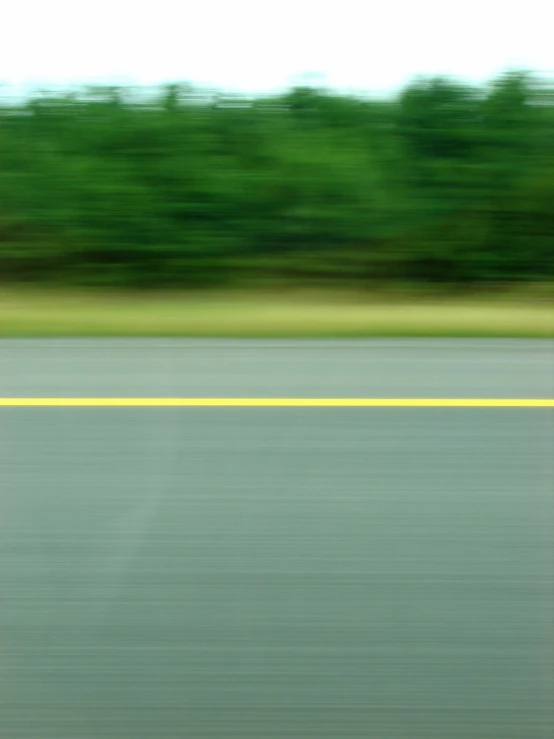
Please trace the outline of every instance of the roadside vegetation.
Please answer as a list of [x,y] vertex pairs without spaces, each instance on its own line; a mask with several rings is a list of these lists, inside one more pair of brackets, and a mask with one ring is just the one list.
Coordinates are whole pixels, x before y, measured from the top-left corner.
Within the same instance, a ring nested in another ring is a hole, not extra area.
[[165,337],[295,337],[299,338],[400,336],[409,337],[509,337],[554,338],[554,304],[539,295],[513,295],[450,297],[412,292],[368,295],[364,293],[316,292],[267,293],[237,292],[178,293],[174,292],[116,293],[112,291],[6,290],[0,292],[0,336],[142,336]]
[[478,88],[450,78],[416,78],[392,100],[368,99],[302,85],[279,95],[249,99],[172,84],[161,89],[95,88],[36,94],[21,103],[0,102],[0,281],[3,335],[23,333],[147,333],[177,335],[430,334],[549,335],[548,304],[529,295],[546,295],[554,281],[554,87],[525,72],[510,72]]

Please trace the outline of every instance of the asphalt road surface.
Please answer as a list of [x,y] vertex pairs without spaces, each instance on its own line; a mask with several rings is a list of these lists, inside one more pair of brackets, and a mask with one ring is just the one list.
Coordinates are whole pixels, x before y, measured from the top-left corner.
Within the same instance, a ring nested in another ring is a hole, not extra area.
[[554,396],[554,341],[476,340],[277,341],[189,340],[21,340],[0,340],[0,392],[2,396],[86,396],[127,397],[131,396],[270,397],[442,397],[513,398]]
[[[554,735],[554,410],[544,408],[0,408],[1,533],[0,542],[0,735],[5,739],[114,739],[118,737],[252,738],[549,739]],[[371,342],[31,341],[0,341],[0,396],[403,397],[553,397],[554,345],[548,342],[386,341]]]

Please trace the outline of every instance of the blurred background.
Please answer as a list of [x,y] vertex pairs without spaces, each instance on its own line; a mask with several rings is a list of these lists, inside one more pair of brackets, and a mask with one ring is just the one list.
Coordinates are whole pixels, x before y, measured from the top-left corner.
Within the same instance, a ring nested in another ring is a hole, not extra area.
[[399,2],[380,12],[349,2],[323,9],[313,2],[289,4],[208,3],[198,10],[163,1],[147,12],[122,1],[76,10],[62,1],[39,8],[28,2],[10,10],[4,24],[0,76],[5,81],[0,109],[0,271],[2,283],[115,288],[202,288],[308,286],[359,288],[387,284],[440,284],[452,288],[554,280],[554,62],[537,3],[527,4],[524,17],[493,2],[470,4],[451,14],[430,0],[412,7]]
[[444,77],[414,79],[390,99],[359,96],[304,83],[276,95],[247,96],[207,92],[180,83],[149,90],[118,86],[33,94],[18,102],[3,100],[0,110],[0,237],[2,282],[129,288],[146,287],[216,287],[296,284],[358,287],[381,281],[445,283],[453,287],[489,283],[518,283],[554,280],[554,87],[525,72],[510,72],[478,87]]

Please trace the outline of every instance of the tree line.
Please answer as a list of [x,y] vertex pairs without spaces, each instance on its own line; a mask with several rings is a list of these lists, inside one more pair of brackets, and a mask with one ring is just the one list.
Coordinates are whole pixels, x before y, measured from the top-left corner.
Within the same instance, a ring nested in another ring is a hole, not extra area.
[[0,277],[1,281],[125,287],[213,287],[240,284],[403,281],[457,284],[551,280],[554,276],[554,87],[525,72],[509,72],[484,85],[471,85],[446,77],[416,78],[392,99],[371,99],[310,86],[297,86],[281,94],[254,97],[203,92],[183,84],[167,85],[152,91],[120,87],[94,87],[58,93],[37,93],[18,103],[0,102]]

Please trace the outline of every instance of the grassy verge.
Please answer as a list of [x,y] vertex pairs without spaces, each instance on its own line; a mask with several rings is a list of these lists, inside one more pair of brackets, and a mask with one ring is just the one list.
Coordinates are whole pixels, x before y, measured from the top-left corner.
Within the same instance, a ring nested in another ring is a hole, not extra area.
[[159,293],[139,294],[102,292],[0,289],[0,337],[120,336],[185,337],[486,337],[518,337],[541,338],[554,337],[554,303],[541,295],[497,295],[464,297],[397,294],[283,293],[217,293],[191,294]]

